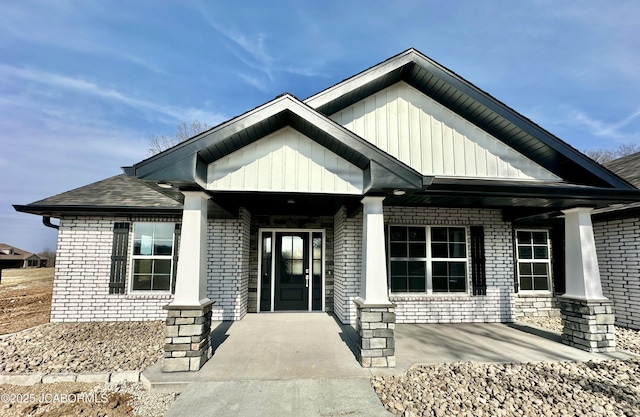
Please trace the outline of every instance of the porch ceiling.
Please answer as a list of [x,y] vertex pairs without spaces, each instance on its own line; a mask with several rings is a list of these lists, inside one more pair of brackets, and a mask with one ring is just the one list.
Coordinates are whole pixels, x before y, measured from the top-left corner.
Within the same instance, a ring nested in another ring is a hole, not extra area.
[[294,215],[317,216],[333,216],[343,204],[350,210],[359,207],[362,196],[331,195],[292,193],[264,193],[219,192],[211,194],[211,200],[216,207],[230,213],[237,213],[240,207],[244,207],[253,215]]
[[[501,209],[505,220],[514,221],[525,219],[544,219],[560,215],[561,210],[576,207],[604,207],[638,198],[637,193],[613,193],[608,189],[584,190],[580,187],[548,187],[543,189],[533,184],[515,184],[476,188],[469,184],[441,184],[436,180],[433,184],[418,192],[408,191],[406,195],[396,196],[390,188],[376,195],[385,195],[384,206],[426,207],[475,208]],[[276,215],[306,215],[311,216],[334,215],[341,206],[345,205],[350,213],[360,208],[362,196],[337,195],[331,194],[240,192],[209,192],[211,205],[218,211],[212,214],[216,217],[226,212],[234,215],[240,207],[246,208],[253,214]]]

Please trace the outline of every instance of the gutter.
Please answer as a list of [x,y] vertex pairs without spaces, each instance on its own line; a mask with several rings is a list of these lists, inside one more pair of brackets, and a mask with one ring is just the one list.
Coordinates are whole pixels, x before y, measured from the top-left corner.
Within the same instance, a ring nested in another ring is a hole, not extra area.
[[43,224],[48,227],[58,230],[60,226],[55,224],[51,223],[51,217],[49,216],[43,216],[42,219]]

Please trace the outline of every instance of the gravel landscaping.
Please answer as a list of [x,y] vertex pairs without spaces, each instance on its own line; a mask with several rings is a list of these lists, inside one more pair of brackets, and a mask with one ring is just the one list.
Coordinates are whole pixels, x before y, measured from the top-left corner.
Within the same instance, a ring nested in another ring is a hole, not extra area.
[[551,362],[520,364],[497,364],[463,363],[413,367],[403,377],[373,377],[372,384],[384,406],[394,414],[405,417],[432,416],[515,416],[640,416],[640,360],[634,359],[627,361],[613,360],[609,361],[581,363],[565,362]]
[[[143,322],[47,323],[18,333],[0,336],[0,374],[10,375],[36,373],[93,373],[144,370],[162,357],[164,342],[164,321]],[[103,384],[72,383],[39,384],[29,387],[0,385],[0,394],[34,394],[33,400],[27,403],[7,402],[0,403],[0,414],[10,416],[32,415],[37,416],[128,416],[153,417],[162,416],[175,398],[177,394],[163,394],[147,391],[141,383],[122,382]],[[106,398],[106,402],[43,402],[39,400],[45,394],[66,394],[94,392],[97,398]]]
[[25,331],[10,335],[0,336],[0,373],[4,374],[37,372],[46,373],[64,373],[107,372],[145,369],[162,357],[164,342],[164,321],[150,322],[116,322],[70,323],[47,323]]
[[[385,407],[394,414],[407,417],[438,416],[640,416],[640,358],[624,361],[615,360],[581,363],[574,362],[511,364],[457,363],[413,367],[402,377],[372,377],[372,384]],[[0,374],[113,372],[145,369],[163,356],[164,322],[49,323],[11,335],[0,336]],[[0,409],[1,415],[58,415],[161,416],[176,398],[176,394],[161,394],[145,390],[141,383],[120,382],[105,384],[41,384],[30,387],[0,386],[0,393],[90,392],[107,395],[108,401],[103,404],[30,404],[4,404]],[[640,354],[640,332],[616,327],[617,347]],[[561,331],[560,318],[529,318],[523,321],[555,331]]]
[[[640,416],[640,357],[626,361],[614,360],[581,363],[569,362],[549,362],[518,364],[487,364],[470,362],[412,367],[405,375],[397,377],[372,377],[372,384],[386,409],[399,416],[410,417],[433,416],[514,416]],[[640,331],[616,327],[617,348],[640,354]],[[562,331],[560,318],[528,318],[522,321],[555,331]]]

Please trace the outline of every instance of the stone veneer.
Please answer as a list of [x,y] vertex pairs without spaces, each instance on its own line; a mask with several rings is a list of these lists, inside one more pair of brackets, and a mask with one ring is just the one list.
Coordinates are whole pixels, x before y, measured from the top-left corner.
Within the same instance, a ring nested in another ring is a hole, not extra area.
[[[452,323],[475,322],[511,322],[515,320],[514,265],[512,235],[512,223],[502,221],[501,210],[478,209],[386,207],[384,209],[385,223],[391,224],[408,225],[484,226],[485,245],[487,296],[476,296],[464,294],[454,295],[399,294],[389,297],[396,306],[396,323]],[[471,289],[471,266],[469,261],[468,276],[468,288]],[[469,233],[467,233],[467,245],[470,245]]]
[[603,295],[613,301],[613,308],[617,325],[634,329],[640,330],[640,218],[632,218],[594,223],[594,232],[602,285]]
[[165,333],[166,337],[164,349],[164,356],[161,367],[162,372],[198,371],[211,356],[210,336],[212,309],[213,300],[202,306],[194,308],[192,307],[166,306],[167,313]]
[[536,295],[518,294],[515,299],[515,314],[516,318],[535,317],[560,317],[560,304],[558,299],[556,296],[548,295]]
[[396,367],[395,346],[395,341],[394,337],[396,316],[395,313],[395,306],[391,304],[385,305],[367,305],[360,297],[354,300],[357,312],[356,329],[358,337],[358,349],[357,356],[358,360],[362,366],[367,368],[374,367]]
[[614,326],[615,318],[613,312],[613,303],[609,300],[597,301],[562,298],[560,299],[563,329],[562,342],[567,345],[591,352],[608,352],[615,351],[615,331]]

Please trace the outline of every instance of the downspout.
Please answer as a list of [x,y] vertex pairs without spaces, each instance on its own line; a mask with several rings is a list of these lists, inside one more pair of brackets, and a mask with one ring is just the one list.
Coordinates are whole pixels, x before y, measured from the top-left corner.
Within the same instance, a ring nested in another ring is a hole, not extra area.
[[45,226],[56,229],[57,230],[59,229],[59,225],[54,225],[56,224],[51,223],[51,217],[49,216],[43,216],[42,221]]

